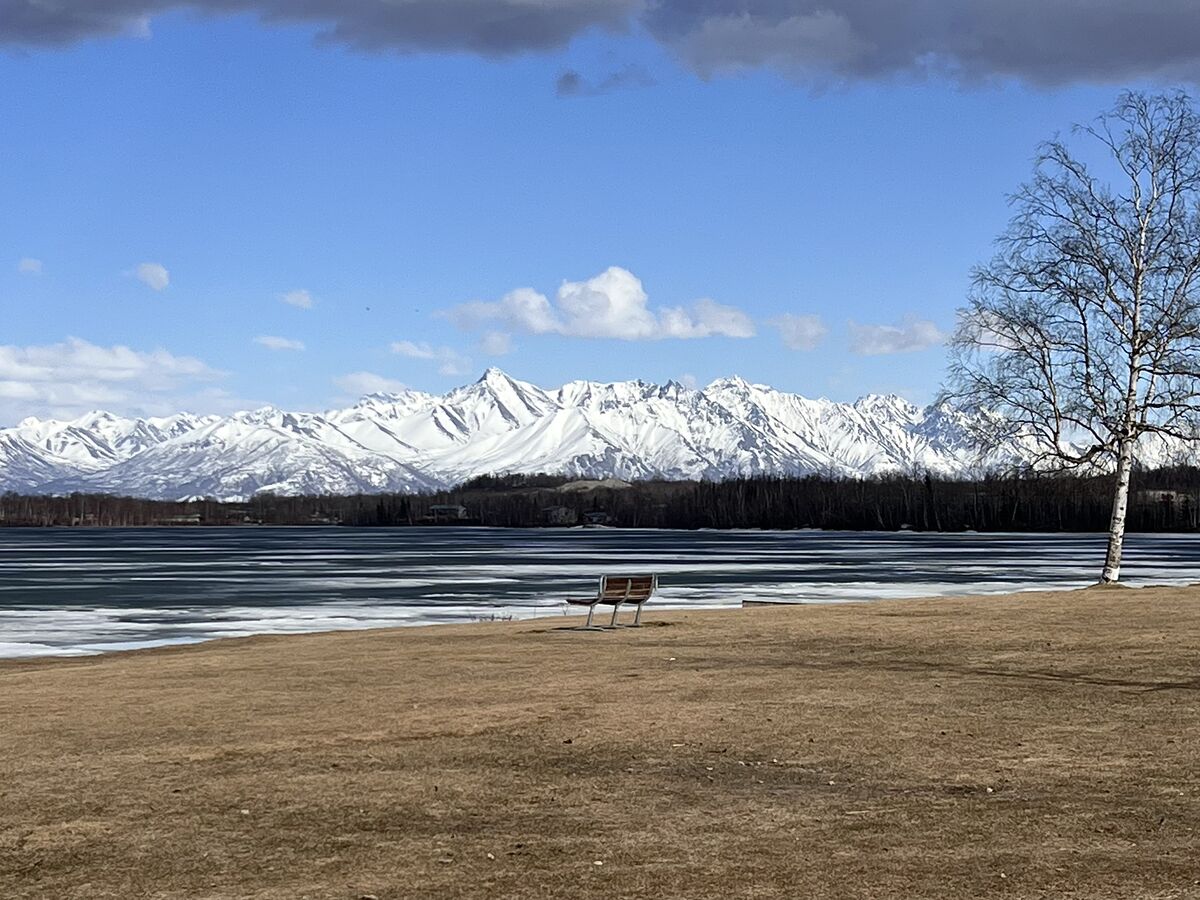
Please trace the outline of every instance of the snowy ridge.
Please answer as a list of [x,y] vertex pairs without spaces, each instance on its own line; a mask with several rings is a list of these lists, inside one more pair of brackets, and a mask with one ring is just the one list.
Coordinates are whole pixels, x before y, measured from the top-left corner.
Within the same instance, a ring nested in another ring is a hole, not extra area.
[[49,493],[97,491],[161,499],[209,496],[224,500],[242,500],[262,491],[290,494],[410,492],[448,487],[479,474],[544,472],[591,479],[718,479],[759,474],[863,476],[891,472],[929,471],[950,475],[1023,461],[1018,448],[999,448],[983,459],[972,449],[962,416],[940,407],[920,408],[895,395],[870,395],[850,405],[785,393],[733,377],[694,390],[673,382],[661,386],[640,381],[605,384],[577,380],[551,392],[490,368],[478,381],[440,396],[413,391],[368,395],[350,407],[321,414],[288,412],[269,407],[225,417],[184,415],[136,420],[96,411],[70,421],[28,419],[0,432],[0,490]]

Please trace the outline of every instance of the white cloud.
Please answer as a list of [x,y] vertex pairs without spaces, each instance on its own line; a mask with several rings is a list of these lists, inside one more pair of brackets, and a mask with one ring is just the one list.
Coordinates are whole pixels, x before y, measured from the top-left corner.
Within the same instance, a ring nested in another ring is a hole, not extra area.
[[44,267],[43,261],[39,259],[28,257],[20,259],[17,264],[17,271],[22,274],[34,275],[38,275],[42,274]]
[[828,329],[819,315],[805,315],[783,314],[769,321],[777,329],[785,346],[793,350],[807,351],[815,349],[828,334]]
[[1027,326],[1019,320],[1007,320],[988,310],[967,310],[959,312],[958,320],[959,326],[977,345],[983,352],[1004,352],[1018,349],[1039,339],[1039,335],[1034,333],[1036,326]]
[[298,308],[306,309],[310,309],[315,305],[315,300],[308,290],[300,289],[296,289],[280,295],[280,301]]
[[554,302],[531,288],[516,289],[495,302],[476,302],[461,305],[450,311],[449,316],[463,329],[479,329],[490,323],[498,323],[512,331],[531,334],[557,334],[574,337],[628,340],[690,339],[717,336],[741,338],[754,336],[755,330],[752,320],[741,309],[720,304],[710,299],[701,299],[685,307],[651,309],[641,281],[629,271],[619,267],[612,268],[584,282],[566,282],[559,288]]
[[506,332],[496,331],[488,331],[480,341],[480,351],[489,356],[501,356],[509,354],[514,350],[512,335]]
[[144,262],[137,266],[134,273],[139,281],[156,291],[166,290],[170,283],[169,271],[160,263]]
[[929,320],[909,320],[899,325],[861,325],[853,322],[849,324],[851,336],[851,351],[860,355],[884,355],[925,350],[944,343],[948,336]]
[[410,358],[424,360],[433,360],[437,358],[437,353],[429,344],[424,342],[419,344],[409,341],[396,341],[390,345],[391,352]]
[[662,332],[661,337],[683,339],[705,338],[715,336],[738,338],[747,338],[755,336],[756,330],[751,318],[740,309],[705,298],[695,301],[689,308],[679,307],[662,309],[659,313],[659,324]]
[[199,383],[220,379],[224,375],[196,358],[174,355],[162,349],[142,353],[125,346],[102,347],[77,338],[70,338],[61,343],[37,346],[0,346],[0,415],[9,421],[29,415],[67,417],[100,407],[119,413],[154,413],[175,405],[178,392]]
[[254,339],[254,342],[267,349],[272,350],[300,350],[304,349],[304,341],[294,341],[289,337],[279,337],[275,335],[260,335]]
[[400,393],[409,389],[403,382],[373,373],[364,371],[360,371],[340,376],[333,379],[335,386],[349,394],[355,397],[376,393]]
[[413,359],[437,362],[439,374],[450,376],[460,376],[471,373],[471,359],[449,347],[441,347],[435,348],[426,342],[416,343],[404,340],[392,343],[390,347],[392,353]]
[[498,302],[474,302],[461,305],[451,310],[449,315],[460,327],[471,330],[481,328],[487,323],[498,322],[516,331],[533,334],[558,333],[561,327],[555,312],[545,296],[528,287],[511,291]]
[[[641,281],[628,271],[617,267],[613,267],[585,282],[564,282],[557,294],[558,313],[561,318],[560,332],[574,336],[642,340],[657,337],[660,333],[659,320],[647,307],[648,299]],[[686,327],[690,322],[676,321],[672,328]]]
[[305,350],[305,344],[300,341],[277,336],[264,335],[254,338],[254,342],[271,350],[278,351],[286,350],[289,351],[301,351]]

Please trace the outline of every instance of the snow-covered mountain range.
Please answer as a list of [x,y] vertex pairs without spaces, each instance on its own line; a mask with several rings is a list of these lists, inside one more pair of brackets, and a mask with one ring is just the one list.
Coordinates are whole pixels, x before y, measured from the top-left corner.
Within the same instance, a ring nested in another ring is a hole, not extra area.
[[29,419],[0,432],[0,490],[46,493],[105,492],[159,499],[210,497],[226,500],[245,499],[262,490],[285,494],[333,494],[388,491],[411,492],[448,487],[480,474],[545,472],[585,478],[719,479],[742,475],[822,473],[860,475],[919,470],[958,475],[982,465],[1011,463],[1021,458],[1017,449],[997,449],[985,460],[970,446],[962,416],[941,407],[920,408],[896,396],[870,395],[850,404],[808,399],[733,377],[693,390],[672,381],[663,386],[637,381],[610,384],[576,381],[550,392],[491,368],[478,381],[440,396],[414,391],[366,396],[353,406],[320,414],[287,412],[270,407],[224,417],[183,415],[132,420],[97,411],[71,421]]

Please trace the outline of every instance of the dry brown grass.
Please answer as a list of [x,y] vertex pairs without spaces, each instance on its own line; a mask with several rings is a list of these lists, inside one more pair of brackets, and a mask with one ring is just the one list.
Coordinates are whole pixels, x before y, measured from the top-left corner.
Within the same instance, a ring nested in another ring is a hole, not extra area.
[[8,663],[0,669],[0,894],[4,898],[262,898],[669,897],[676,898],[925,897],[1200,898],[1200,588],[1121,590],[817,607],[649,615],[656,627],[600,634],[562,631],[562,620],[237,640],[89,659]]

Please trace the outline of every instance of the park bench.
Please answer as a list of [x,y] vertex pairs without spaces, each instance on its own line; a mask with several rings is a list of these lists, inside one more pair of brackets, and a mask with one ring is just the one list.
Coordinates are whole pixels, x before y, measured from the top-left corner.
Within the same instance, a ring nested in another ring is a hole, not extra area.
[[[596,595],[588,598],[567,598],[568,604],[588,607],[587,621],[579,630],[601,630],[618,627],[640,627],[640,618],[643,604],[654,594],[658,585],[657,575],[605,575],[601,577]],[[608,626],[599,626],[592,624],[596,605],[613,605],[612,619]],[[636,612],[633,622],[623,626],[618,624],[619,609],[626,604],[636,604]]]

